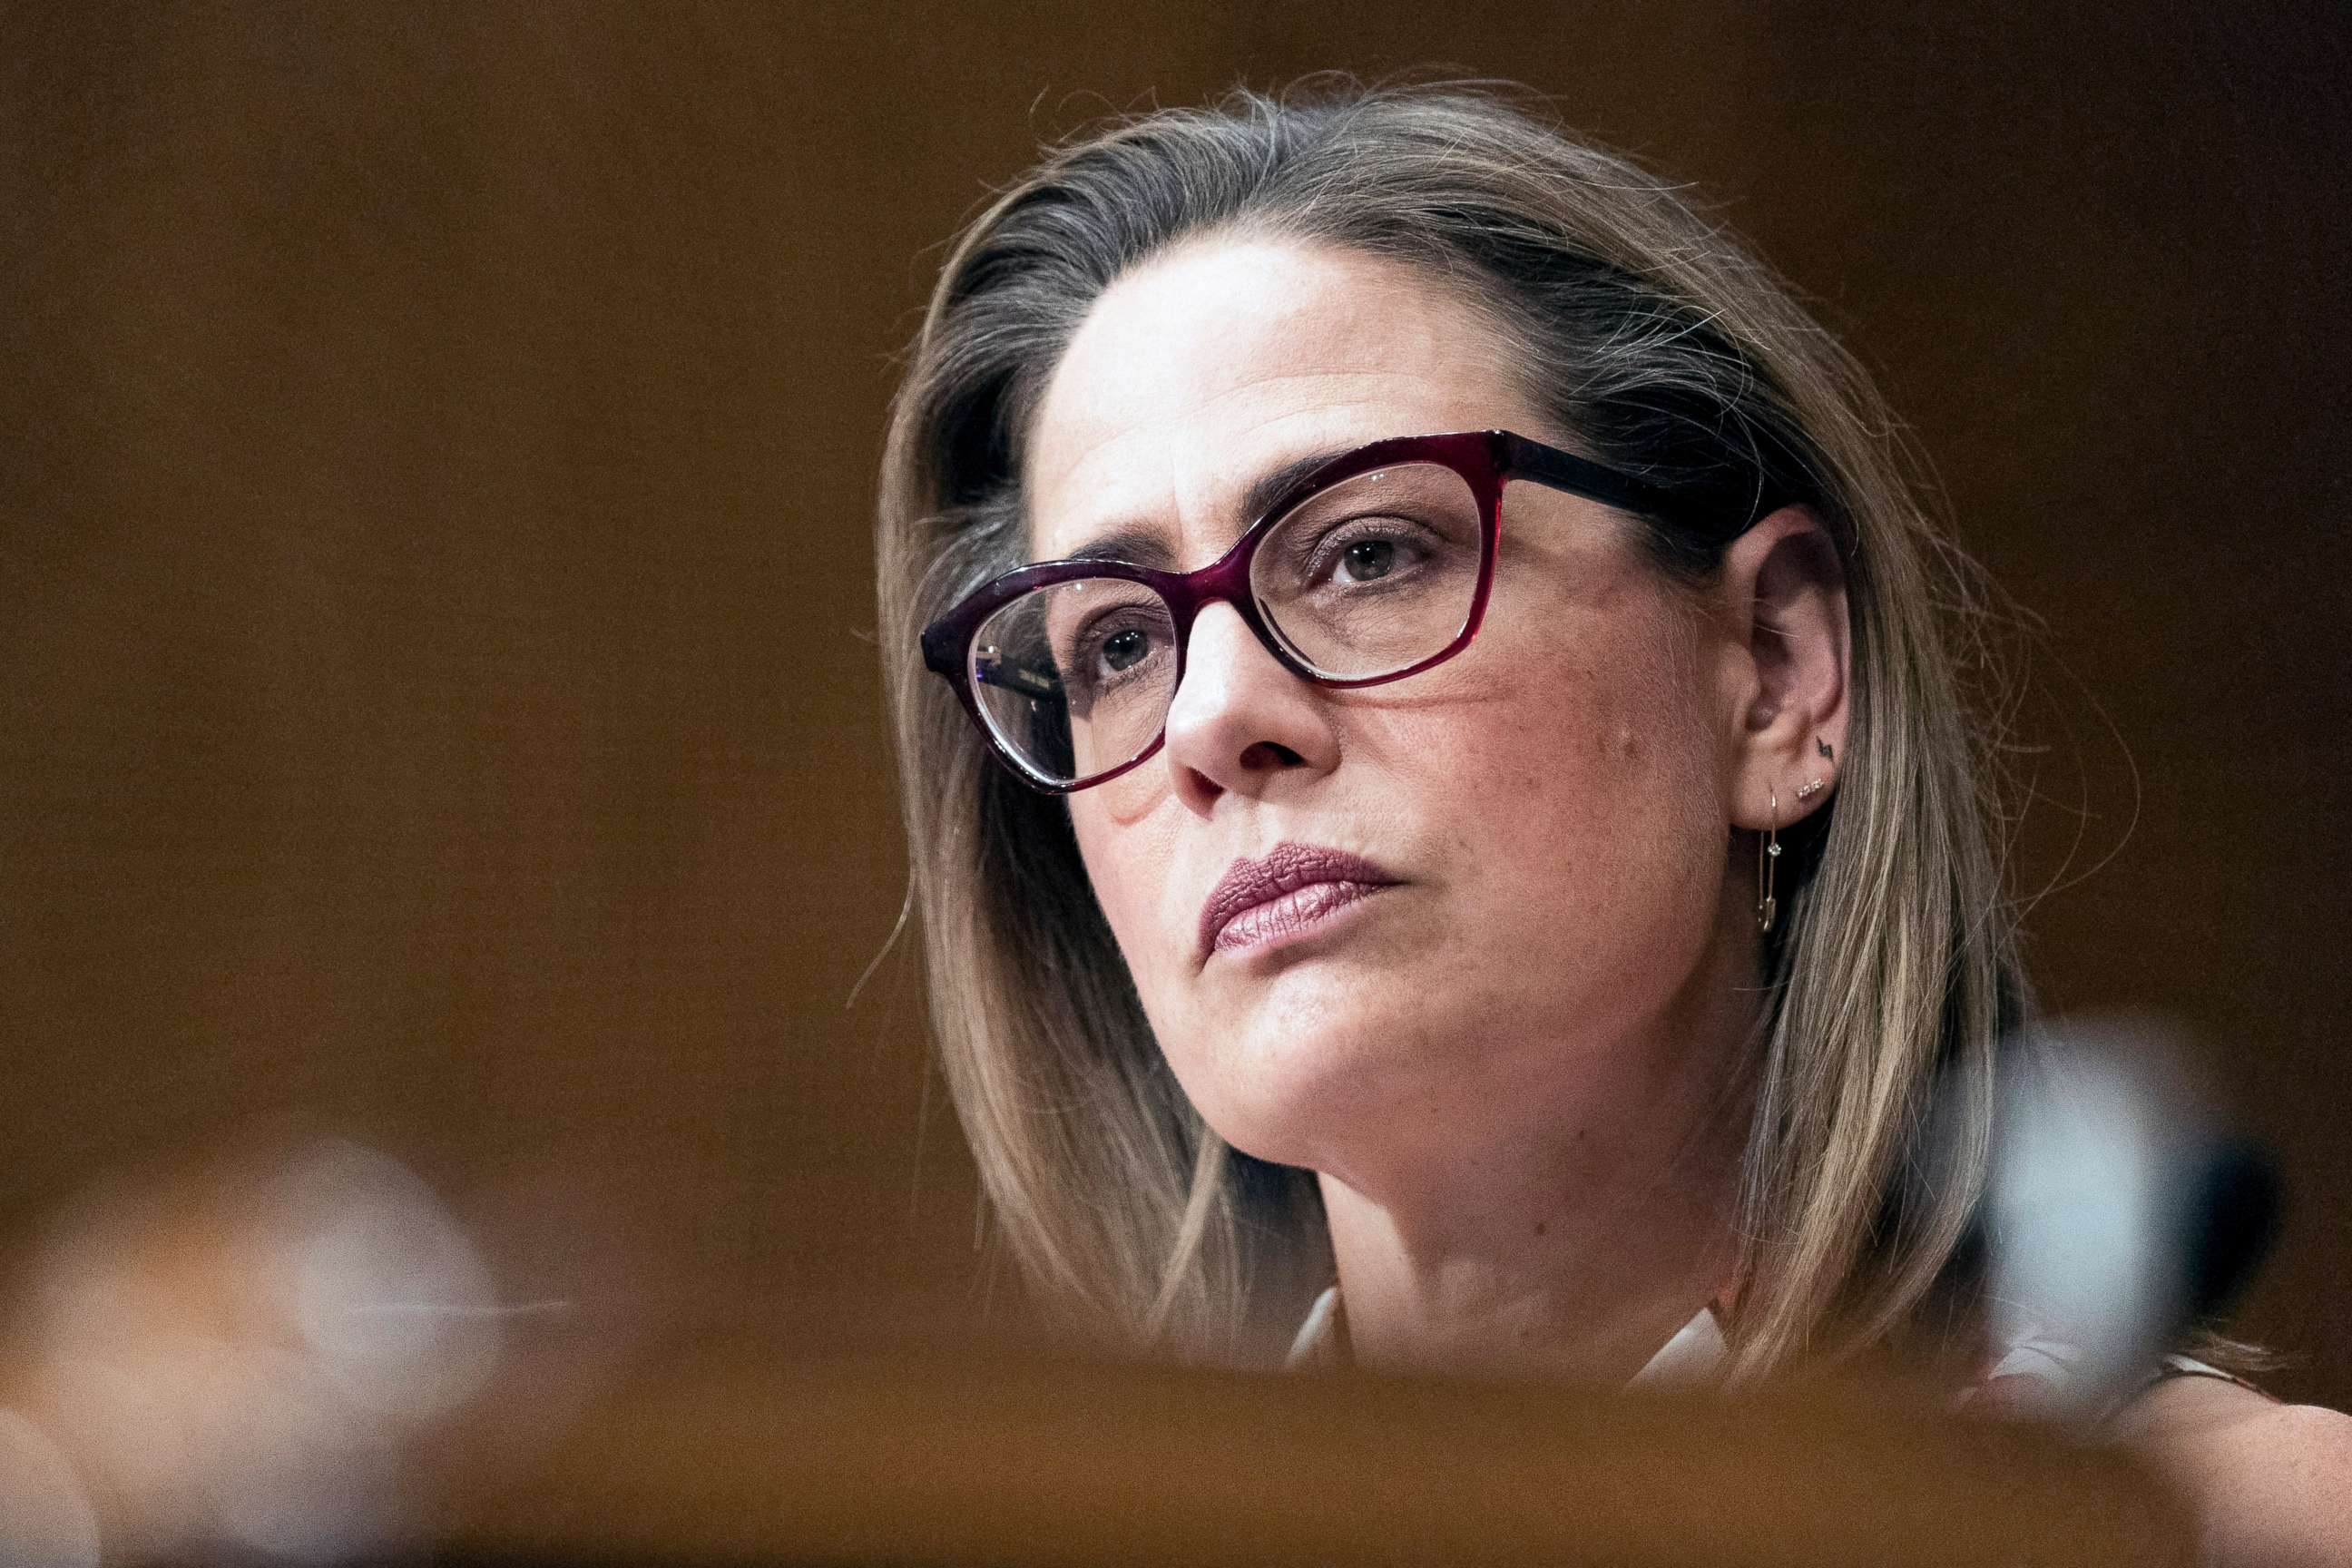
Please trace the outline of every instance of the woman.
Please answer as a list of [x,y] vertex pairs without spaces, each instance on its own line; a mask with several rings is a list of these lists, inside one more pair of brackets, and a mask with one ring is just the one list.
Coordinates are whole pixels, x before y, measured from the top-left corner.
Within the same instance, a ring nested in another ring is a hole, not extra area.
[[[913,353],[889,438],[878,537],[886,659],[940,1042],[957,1103],[1012,1252],[1045,1295],[1099,1332],[1217,1360],[1274,1357],[1316,1296],[1297,1354],[1615,1381],[1688,1370],[1740,1380],[1884,1354],[1932,1364],[1966,1390],[2016,1366],[1965,1331],[1969,1222],[1982,1187],[2000,1038],[2021,1020],[2024,991],[1989,838],[1987,736],[1970,723],[1937,608],[1966,599],[1866,378],[1756,263],[1656,182],[1486,94],[1383,89],[1151,114],[1062,147],[976,220],[950,257]],[[2344,1431],[2217,1378],[2142,1398],[2132,1420],[2179,1405],[2255,1455],[2307,1449],[2343,1471]]]

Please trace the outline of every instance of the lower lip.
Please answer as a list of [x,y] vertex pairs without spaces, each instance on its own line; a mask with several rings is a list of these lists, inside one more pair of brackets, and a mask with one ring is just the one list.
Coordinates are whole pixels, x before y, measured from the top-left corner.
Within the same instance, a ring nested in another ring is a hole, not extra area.
[[1218,931],[1212,952],[1221,953],[1264,951],[1324,929],[1347,910],[1391,884],[1342,881],[1312,883],[1242,911]]

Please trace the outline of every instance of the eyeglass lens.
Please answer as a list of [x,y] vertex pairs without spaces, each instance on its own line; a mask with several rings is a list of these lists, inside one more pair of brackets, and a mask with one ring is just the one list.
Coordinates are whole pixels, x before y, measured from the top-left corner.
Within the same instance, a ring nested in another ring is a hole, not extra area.
[[[1250,565],[1250,586],[1261,617],[1292,658],[1317,673],[1337,679],[1367,679],[1401,671],[1442,651],[1460,635],[1475,598],[1485,536],[1478,500],[1465,479],[1442,464],[1407,463],[1360,475],[1316,491],[1263,534]],[[1174,616],[1158,593],[1140,584],[1107,577],[1080,579],[1037,589],[1003,606],[979,626],[968,656],[968,675],[991,731],[1035,774],[1065,784],[1114,769],[1147,751],[1161,731],[1178,683]]]

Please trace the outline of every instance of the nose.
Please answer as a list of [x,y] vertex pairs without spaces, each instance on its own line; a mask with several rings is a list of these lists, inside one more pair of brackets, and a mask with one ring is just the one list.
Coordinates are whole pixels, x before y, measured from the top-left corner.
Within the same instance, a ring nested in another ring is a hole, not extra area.
[[1283,781],[1318,776],[1336,765],[1340,752],[1331,706],[1324,690],[1289,672],[1255,635],[1234,606],[1217,602],[1202,608],[1189,634],[1184,672],[1166,718],[1164,747],[1178,795],[1194,812],[1206,817],[1223,795],[1259,795]]

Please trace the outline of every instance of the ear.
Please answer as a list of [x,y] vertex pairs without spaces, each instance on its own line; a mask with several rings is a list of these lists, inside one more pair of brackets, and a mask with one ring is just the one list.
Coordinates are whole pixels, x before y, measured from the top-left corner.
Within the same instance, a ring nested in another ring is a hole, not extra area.
[[1775,822],[1783,829],[1826,804],[1845,764],[1850,631],[1844,572],[1834,544],[1817,519],[1803,507],[1790,506],[1764,517],[1727,549],[1717,584],[1727,632],[1723,665],[1728,710],[1727,773],[1732,826],[1759,831]]

